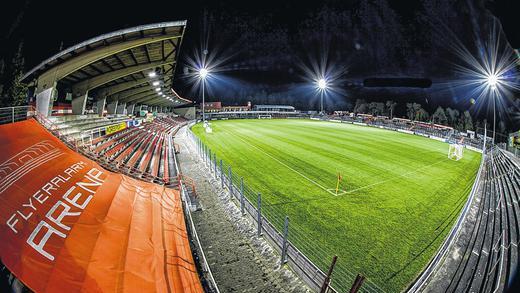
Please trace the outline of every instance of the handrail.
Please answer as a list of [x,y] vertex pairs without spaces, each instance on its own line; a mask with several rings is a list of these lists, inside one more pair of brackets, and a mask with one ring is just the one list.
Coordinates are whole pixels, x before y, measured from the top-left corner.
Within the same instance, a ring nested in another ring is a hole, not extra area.
[[[176,154],[173,151],[173,157],[175,165],[175,169],[179,179],[178,181],[181,192],[182,197],[184,206],[184,210],[188,226],[194,240],[193,242],[200,254],[200,262],[199,262],[202,266],[203,271],[207,274],[207,280],[211,288],[209,289],[216,293],[220,293],[218,286],[214,278],[210,267],[207,260],[199,238],[196,229],[195,225],[192,218],[190,209],[188,206],[187,200],[189,196],[182,180],[183,175],[181,173]],[[168,137],[171,139],[171,136]]]

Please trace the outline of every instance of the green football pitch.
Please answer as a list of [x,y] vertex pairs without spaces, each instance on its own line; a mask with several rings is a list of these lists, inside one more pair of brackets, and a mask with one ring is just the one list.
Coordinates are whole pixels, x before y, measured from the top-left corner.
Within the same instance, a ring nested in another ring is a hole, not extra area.
[[[281,231],[285,215],[290,219],[289,239],[325,272],[333,255],[338,255],[338,263],[333,275],[332,285],[346,292],[358,272],[369,279],[362,287],[369,291],[397,292],[406,289],[428,263],[453,225],[467,199],[478,170],[481,154],[465,149],[463,160],[453,161],[447,158],[448,144],[422,137],[371,127],[307,120],[274,120],[241,120],[211,121],[213,133],[206,133],[199,123],[191,129],[217,156],[231,166],[234,174],[244,178],[245,185],[262,194],[262,212]],[[337,194],[338,173],[342,177]],[[250,196],[253,203],[257,199]]]

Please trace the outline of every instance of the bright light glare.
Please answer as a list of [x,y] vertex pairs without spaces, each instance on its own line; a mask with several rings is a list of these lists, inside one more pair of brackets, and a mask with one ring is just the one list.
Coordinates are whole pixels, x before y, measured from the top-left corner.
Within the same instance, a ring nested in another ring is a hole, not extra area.
[[149,72],[148,75],[150,78],[156,77],[157,76],[156,72],[152,71],[153,72]]
[[154,86],[157,86],[161,83],[159,81],[155,81],[151,84]]
[[487,77],[487,82],[489,86],[493,89],[497,87],[496,86],[498,82],[498,77],[494,74],[492,74]]
[[160,91],[160,88],[156,88],[155,91],[158,92]]
[[199,70],[199,74],[202,79],[205,79],[209,72],[208,71],[206,68],[202,68]]
[[318,81],[318,85],[319,89],[323,90],[326,89],[327,85],[327,84],[326,80],[322,78],[323,79],[319,79]]

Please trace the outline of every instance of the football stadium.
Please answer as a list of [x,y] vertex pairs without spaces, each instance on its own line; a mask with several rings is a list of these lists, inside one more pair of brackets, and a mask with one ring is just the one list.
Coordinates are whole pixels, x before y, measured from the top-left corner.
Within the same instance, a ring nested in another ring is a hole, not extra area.
[[237,1],[178,3],[155,1],[136,6],[117,1],[106,3],[95,0],[74,12],[66,3],[17,3],[4,14],[1,35],[6,44],[0,51],[0,292],[352,292],[519,292],[520,190],[520,52],[520,38],[511,30],[514,16],[503,1],[421,1],[413,5],[384,0],[304,3],[289,1],[244,5]]

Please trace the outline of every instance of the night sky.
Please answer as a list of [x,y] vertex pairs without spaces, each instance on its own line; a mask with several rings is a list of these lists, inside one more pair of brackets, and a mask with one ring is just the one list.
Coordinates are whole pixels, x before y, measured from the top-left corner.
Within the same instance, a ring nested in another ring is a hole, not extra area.
[[[305,4],[300,1],[199,1],[97,1],[12,1],[11,7],[0,11],[1,55],[7,60],[23,38],[26,71],[59,51],[89,38],[119,29],[143,24],[186,19],[188,23],[173,86],[182,95],[197,101],[199,92],[185,76],[186,61],[206,44],[208,51],[223,61],[217,80],[209,86],[209,100],[220,100],[228,104],[245,104],[249,99],[254,103],[290,103],[301,109],[316,109],[318,100],[309,84],[309,77],[305,70],[321,60],[327,60],[327,67],[338,74],[334,87],[338,90],[327,99],[329,110],[347,108],[358,98],[377,101],[391,98],[402,104],[401,111],[405,102],[417,101],[432,113],[438,105],[466,109],[470,107],[469,102],[461,98],[465,94],[456,91],[449,84],[455,78],[452,65],[459,62],[450,45],[456,39],[473,53],[478,54],[478,40],[487,38],[495,18],[501,37],[515,48],[520,48],[520,34],[516,32],[517,10],[512,8],[513,0],[484,1],[454,0],[390,1],[383,0],[361,1],[350,0],[336,1],[311,1]],[[363,80],[368,77],[405,77],[430,79],[433,83],[432,88],[363,88]],[[490,113],[487,109],[480,109],[473,115],[483,117]],[[520,123],[510,119],[509,124]]]

